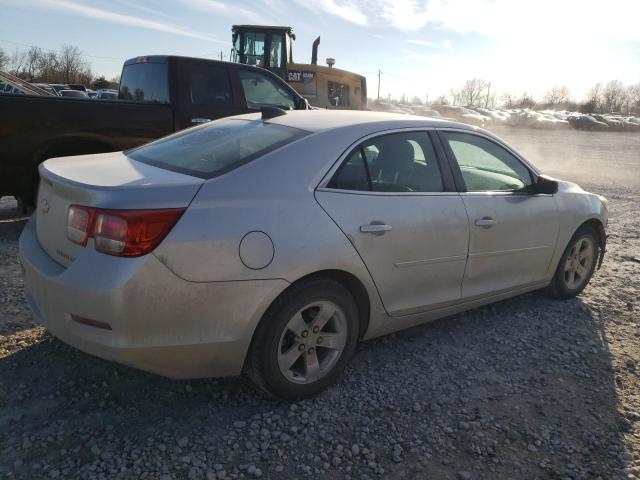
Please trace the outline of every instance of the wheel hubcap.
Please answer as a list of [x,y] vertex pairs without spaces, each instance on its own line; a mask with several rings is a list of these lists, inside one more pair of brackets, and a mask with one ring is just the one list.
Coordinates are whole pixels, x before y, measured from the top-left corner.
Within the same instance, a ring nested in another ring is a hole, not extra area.
[[564,268],[564,279],[565,283],[569,289],[574,290],[580,288],[586,281],[593,265],[595,257],[595,249],[593,241],[590,237],[582,237],[577,240],[571,248],[569,255],[566,260]]
[[288,322],[281,336],[278,351],[278,365],[282,374],[289,380],[295,383],[303,384],[315,382],[326,375],[337,363],[346,345],[347,335],[347,324],[345,314],[339,306],[329,301],[320,301],[309,304],[297,312]]

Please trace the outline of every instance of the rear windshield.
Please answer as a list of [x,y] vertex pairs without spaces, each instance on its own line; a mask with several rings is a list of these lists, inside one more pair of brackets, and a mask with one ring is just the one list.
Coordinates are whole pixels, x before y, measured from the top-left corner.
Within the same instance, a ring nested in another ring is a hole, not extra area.
[[169,103],[168,68],[168,63],[134,63],[124,65],[121,77],[119,93],[119,99],[124,100],[164,103]]
[[259,120],[252,121],[246,120],[227,119],[187,129],[126,152],[127,156],[140,162],[202,178],[213,178],[236,168],[306,135],[307,131],[275,124],[265,123]]

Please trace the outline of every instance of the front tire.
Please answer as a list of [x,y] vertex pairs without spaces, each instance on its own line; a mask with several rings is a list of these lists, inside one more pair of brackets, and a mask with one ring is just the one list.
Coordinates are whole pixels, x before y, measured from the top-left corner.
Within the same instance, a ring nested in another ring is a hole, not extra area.
[[589,282],[595,270],[601,246],[597,232],[591,226],[583,226],[578,229],[572,238],[564,252],[548,290],[551,296],[562,299],[566,299],[574,297],[581,293]]
[[247,361],[246,371],[251,380],[262,390],[271,395],[287,400],[296,400],[313,396],[330,386],[337,380],[354,354],[358,338],[358,310],[355,302],[348,290],[335,280],[323,278],[317,278],[304,281],[290,288],[269,308],[256,331]]

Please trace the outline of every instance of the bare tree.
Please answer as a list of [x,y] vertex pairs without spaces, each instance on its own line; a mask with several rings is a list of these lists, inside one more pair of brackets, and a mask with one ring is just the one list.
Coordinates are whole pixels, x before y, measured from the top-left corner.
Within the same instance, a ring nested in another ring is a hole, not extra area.
[[533,99],[533,98],[531,94],[532,93],[524,92],[523,93],[519,99],[514,103],[514,107],[519,108],[531,108],[535,107],[536,103]]
[[628,111],[636,114],[640,114],[640,81],[637,84],[631,85],[627,88],[628,106]]
[[465,82],[460,92],[461,102],[468,106],[482,106],[486,103],[489,86],[490,84],[485,80],[474,78]]
[[22,73],[24,78],[30,82],[34,82],[38,73],[37,72],[41,57],[44,56],[44,51],[38,47],[32,46],[27,51],[25,55],[25,62]]
[[0,70],[4,69],[9,63],[10,60],[8,55],[6,53],[1,47],[0,49]]
[[546,92],[543,99],[545,103],[549,104],[553,106],[557,106],[567,102],[570,96],[570,89],[565,85],[553,87]]
[[623,107],[627,100],[626,96],[627,92],[622,82],[618,80],[612,80],[606,84],[602,92],[603,107],[606,112],[617,112],[622,111]]
[[15,75],[19,75],[22,71],[26,62],[26,53],[16,48],[9,61],[9,69],[11,73]]
[[70,45],[63,45],[63,46],[58,57],[60,74],[62,74],[62,81],[65,83],[75,83],[79,81],[83,73],[89,70],[88,65],[78,47]]

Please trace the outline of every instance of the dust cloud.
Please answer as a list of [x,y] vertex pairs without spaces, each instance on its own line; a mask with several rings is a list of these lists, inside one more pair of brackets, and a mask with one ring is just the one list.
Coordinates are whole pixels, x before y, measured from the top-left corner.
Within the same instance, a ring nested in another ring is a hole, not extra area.
[[580,184],[597,184],[640,189],[640,135],[632,132],[594,132],[571,130],[542,130],[523,128],[493,127],[489,129],[509,144],[548,175]]

